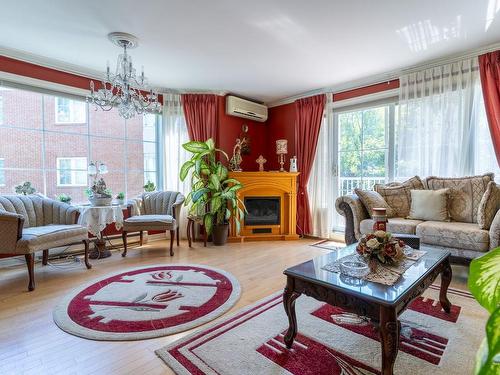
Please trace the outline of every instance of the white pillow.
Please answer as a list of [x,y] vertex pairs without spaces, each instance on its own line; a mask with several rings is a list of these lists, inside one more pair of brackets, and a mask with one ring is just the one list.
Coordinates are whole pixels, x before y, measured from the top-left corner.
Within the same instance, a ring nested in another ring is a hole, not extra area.
[[409,219],[423,220],[428,221],[449,221],[448,204],[449,188],[444,189],[434,190],[410,190],[411,198],[411,205]]

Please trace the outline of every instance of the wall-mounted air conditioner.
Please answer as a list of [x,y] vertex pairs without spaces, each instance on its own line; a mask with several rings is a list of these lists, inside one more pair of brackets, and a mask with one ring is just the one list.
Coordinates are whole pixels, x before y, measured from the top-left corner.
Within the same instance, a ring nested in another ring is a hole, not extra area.
[[226,98],[226,114],[243,118],[250,119],[261,122],[265,122],[268,117],[268,108],[264,105],[229,95]]

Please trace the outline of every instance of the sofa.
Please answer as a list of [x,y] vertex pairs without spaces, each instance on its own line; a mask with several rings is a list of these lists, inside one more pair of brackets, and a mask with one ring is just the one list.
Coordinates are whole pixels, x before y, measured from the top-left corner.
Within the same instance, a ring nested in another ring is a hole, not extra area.
[[[493,174],[489,173],[484,175],[456,178],[428,177],[423,180],[416,176],[404,182],[384,185],[375,185],[373,191],[383,198],[387,208],[392,214],[388,215],[387,232],[396,233],[415,235],[420,239],[421,249],[443,249],[451,251],[451,260],[456,263],[468,264],[471,260],[494,248],[500,246],[500,186],[495,183]],[[345,217],[345,240],[348,245],[357,242],[361,236],[372,231],[373,222],[366,197],[373,193],[356,189],[354,194],[339,197],[336,201],[336,209],[339,214]],[[444,221],[416,220],[407,218],[411,207],[411,193],[412,189],[426,189],[431,190],[448,189],[448,204],[449,220]]]
[[89,242],[87,228],[77,224],[79,213],[76,208],[64,203],[36,195],[5,195],[0,197],[0,257],[25,255],[29,278],[28,290],[32,291],[35,287],[34,270],[34,254],[38,251],[43,251],[42,264],[46,265],[48,261],[49,249],[79,243],[84,245],[85,251],[85,264],[87,268],[91,268],[88,258]]

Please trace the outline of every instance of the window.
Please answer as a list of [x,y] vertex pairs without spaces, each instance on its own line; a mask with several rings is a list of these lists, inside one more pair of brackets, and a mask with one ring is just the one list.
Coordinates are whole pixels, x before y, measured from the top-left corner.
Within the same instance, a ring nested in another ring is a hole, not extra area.
[[3,124],[4,120],[3,113],[3,98],[0,94],[0,124]]
[[86,104],[85,102],[73,100],[65,98],[55,97],[55,110],[56,124],[81,123],[83,124],[86,123]]
[[5,178],[4,163],[4,159],[2,158],[0,158],[0,186],[5,186]]
[[390,178],[393,163],[389,161],[390,155],[389,133],[393,128],[393,116],[389,115],[394,111],[394,104],[388,104],[379,106],[363,108],[350,111],[337,113],[335,117],[339,130],[338,153],[339,183],[340,195],[351,194],[355,188],[370,189],[377,183],[383,183]]
[[[14,186],[24,181],[30,181],[37,191],[51,198],[63,193],[70,195],[75,203],[88,202],[84,191],[88,183],[87,166],[90,161],[104,162],[108,167],[109,173],[103,176],[107,185],[115,195],[122,191],[130,198],[138,196],[143,190],[144,181],[150,180],[158,186],[160,180],[158,162],[158,129],[161,123],[161,116],[149,114],[126,120],[119,116],[117,108],[107,111],[95,111],[85,103],[27,90],[12,88],[6,90],[2,87],[0,93],[3,99],[5,118],[5,123],[0,123],[0,157],[5,159],[5,169],[0,164],[0,181],[5,182],[0,188],[0,194],[11,194]],[[63,126],[57,123],[56,110],[60,108],[75,108],[74,103],[84,109],[80,115],[69,114],[64,120],[81,121],[77,117],[84,119],[84,123],[67,123]]]
[[57,158],[57,186],[87,186],[87,157],[74,157],[72,158]]

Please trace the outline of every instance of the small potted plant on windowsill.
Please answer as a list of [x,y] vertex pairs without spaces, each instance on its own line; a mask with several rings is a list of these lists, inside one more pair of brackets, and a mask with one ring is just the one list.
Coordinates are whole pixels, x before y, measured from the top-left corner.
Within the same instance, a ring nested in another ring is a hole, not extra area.
[[227,242],[229,222],[233,216],[237,233],[239,233],[242,219],[243,220],[245,207],[243,202],[238,198],[237,193],[243,186],[238,180],[228,177],[228,170],[221,162],[217,161],[216,154],[219,153],[228,160],[227,153],[215,147],[214,140],[210,139],[205,142],[194,141],[183,144],[183,148],[192,153],[191,159],[183,164],[180,171],[180,178],[183,182],[191,170],[191,191],[186,198],[185,205],[191,205],[190,212],[202,216],[205,229],[207,233],[212,235],[214,245],[222,245]]
[[143,187],[144,191],[147,192],[152,192],[156,191],[156,187],[154,183],[152,181],[148,180],[146,184]]
[[116,195],[115,199],[116,199],[118,204],[120,205],[124,205],[125,203],[125,194],[124,192],[120,192]]
[[72,198],[71,196],[64,193],[62,193],[60,194],[55,196],[55,198],[59,201],[67,204],[71,204]]
[[26,181],[19,185],[15,186],[15,190],[16,194],[23,195],[30,195],[35,194],[36,190],[29,181]]

